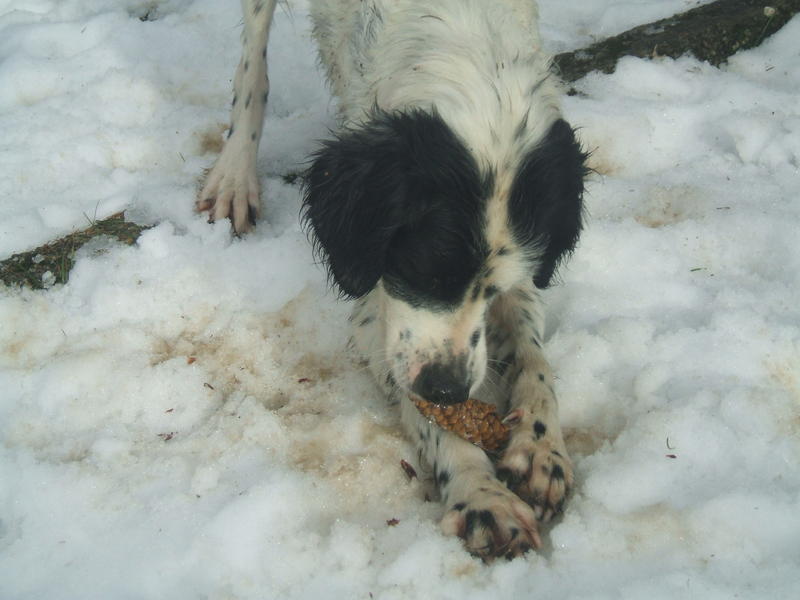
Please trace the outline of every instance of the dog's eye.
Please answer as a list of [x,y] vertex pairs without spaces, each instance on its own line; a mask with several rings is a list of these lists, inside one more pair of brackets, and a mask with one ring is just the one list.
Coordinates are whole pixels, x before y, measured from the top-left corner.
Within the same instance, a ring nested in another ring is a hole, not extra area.
[[445,228],[424,228],[420,225],[416,229],[406,228],[397,234],[388,253],[383,277],[395,294],[404,297],[412,297],[420,301],[450,304],[458,302],[475,276],[476,266],[475,254],[458,232],[454,233]]

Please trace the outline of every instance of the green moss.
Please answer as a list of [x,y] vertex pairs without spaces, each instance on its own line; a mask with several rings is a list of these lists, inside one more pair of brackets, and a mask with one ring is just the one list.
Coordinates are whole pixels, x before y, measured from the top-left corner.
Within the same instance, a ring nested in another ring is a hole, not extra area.
[[0,281],[6,285],[14,287],[23,286],[35,289],[42,289],[58,283],[66,283],[74,263],[75,253],[87,242],[101,236],[109,236],[125,244],[132,245],[147,227],[124,221],[124,213],[118,213],[106,219],[95,222],[87,229],[71,234],[30,251],[13,255],[0,263]]

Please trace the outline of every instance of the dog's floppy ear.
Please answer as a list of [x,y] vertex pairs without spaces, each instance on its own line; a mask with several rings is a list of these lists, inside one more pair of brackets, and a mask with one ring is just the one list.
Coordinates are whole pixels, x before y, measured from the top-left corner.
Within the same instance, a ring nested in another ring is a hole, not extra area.
[[361,297],[370,291],[385,272],[388,248],[399,230],[417,222],[434,207],[444,190],[460,184],[453,182],[464,169],[457,161],[469,160],[461,143],[437,114],[420,111],[388,113],[376,110],[370,119],[362,125],[343,130],[335,139],[324,142],[305,175],[304,204],[304,222],[312,231],[317,252],[327,264],[330,276],[345,297]]
[[585,164],[588,156],[582,149],[574,134],[572,127],[562,119],[557,119],[545,137],[523,160],[515,179],[510,196],[509,209],[512,226],[516,237],[522,245],[530,247],[538,256],[538,267],[534,277],[534,283],[539,289],[548,287],[558,265],[575,247],[582,227],[582,198],[584,190],[584,178],[589,173]]

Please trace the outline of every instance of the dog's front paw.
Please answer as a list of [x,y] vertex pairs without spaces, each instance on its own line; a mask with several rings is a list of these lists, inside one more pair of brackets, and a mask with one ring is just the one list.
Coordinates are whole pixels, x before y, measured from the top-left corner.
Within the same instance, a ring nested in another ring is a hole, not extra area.
[[207,176],[195,206],[198,212],[209,211],[209,223],[229,218],[236,233],[246,233],[254,226],[260,211],[260,188],[255,169],[233,164],[230,156],[223,149],[223,154]]
[[572,465],[562,444],[556,445],[552,438],[544,437],[535,440],[537,434],[515,431],[507,448],[497,466],[498,478],[506,482],[510,490],[529,503],[533,508],[537,518],[542,521],[548,521],[555,515],[562,512],[567,497],[573,485],[574,479]]
[[530,506],[506,488],[501,482],[494,480],[480,487],[467,497],[452,505],[443,518],[441,524],[444,533],[461,537],[469,551],[487,561],[500,556],[511,558],[524,554],[533,548],[539,548],[541,544],[535,516]]

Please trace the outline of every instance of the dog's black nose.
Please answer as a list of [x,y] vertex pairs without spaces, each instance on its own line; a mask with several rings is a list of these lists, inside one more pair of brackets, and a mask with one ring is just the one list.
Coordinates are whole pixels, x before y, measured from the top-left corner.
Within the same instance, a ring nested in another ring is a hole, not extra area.
[[422,368],[412,385],[412,391],[427,401],[437,404],[448,405],[461,403],[468,399],[470,386],[467,381],[466,369],[458,366],[435,363],[428,363]]

